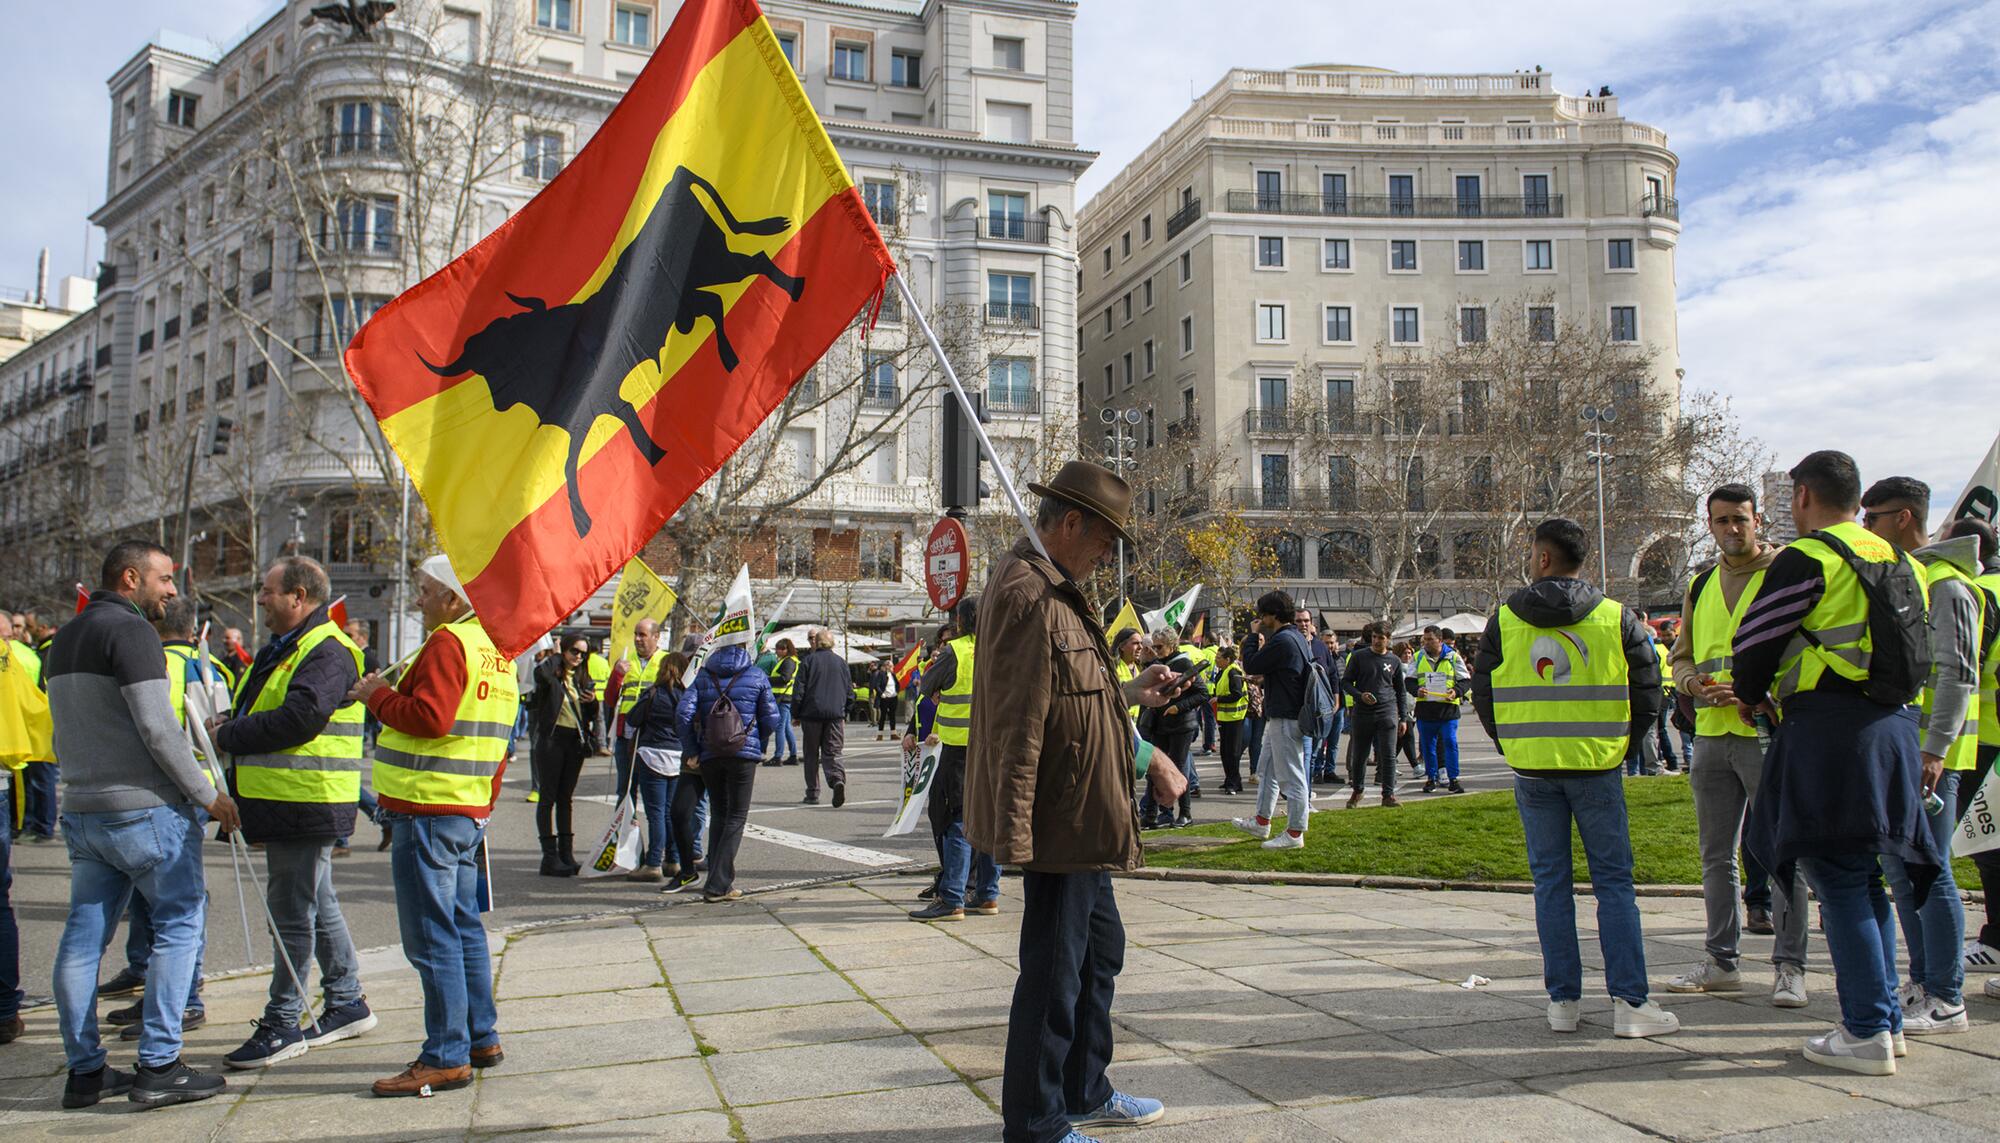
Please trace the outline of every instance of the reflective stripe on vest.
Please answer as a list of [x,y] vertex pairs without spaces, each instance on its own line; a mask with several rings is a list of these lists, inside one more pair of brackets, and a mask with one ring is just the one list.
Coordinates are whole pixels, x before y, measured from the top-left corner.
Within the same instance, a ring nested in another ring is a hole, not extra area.
[[1508,605],[1503,605],[1499,618],[1501,662],[1492,675],[1494,719],[1508,765],[1518,769],[1590,772],[1614,769],[1623,763],[1630,729],[1629,674],[1622,641],[1622,606],[1606,598],[1577,624],[1542,629],[1526,622]]
[[[1802,536],[1786,549],[1800,552],[1819,564],[1824,588],[1819,601],[1801,622],[1801,630],[1788,641],[1772,693],[1780,701],[1794,694],[1815,690],[1828,673],[1857,684],[1868,680],[1873,641],[1868,629],[1869,608],[1864,588],[1845,561],[1819,540]],[[1888,543],[1849,520],[1825,529],[1848,545],[1858,557],[1876,563],[1910,562],[1928,600],[1928,578],[1923,569]],[[1817,643],[1804,637],[1810,631]]]
[[618,711],[621,715],[629,713],[644,690],[654,683],[659,667],[665,656],[665,651],[657,649],[652,657],[629,668],[621,680],[620,696]]
[[1456,693],[1461,676],[1460,663],[1457,654],[1448,654],[1434,660],[1426,652],[1418,650],[1413,665],[1413,672],[1418,679],[1419,687],[1418,701],[1456,703],[1456,697],[1427,694],[1423,689],[1423,682],[1426,675],[1433,673],[1441,673],[1448,676],[1448,684]]
[[[1710,574],[1700,596],[1693,600],[1689,623],[1690,648],[1698,676],[1707,676],[1715,683],[1721,684],[1733,681],[1733,643],[1744,612],[1763,586],[1765,569],[1754,571],[1743,588],[1733,609],[1727,605],[1721,582],[1722,574],[1719,569]],[[1696,734],[1705,737],[1737,736],[1756,737],[1756,728],[1742,722],[1734,703],[1718,706],[1697,699],[1695,709]]]
[[1987,622],[1986,637],[1981,656],[1980,690],[1982,709],[1987,715],[1979,721],[1978,743],[1988,746],[2000,745],[2000,611],[1996,611],[1996,603],[2000,603],[2000,573],[1989,573],[1976,578],[1973,582],[1987,594],[1983,602],[1986,609]]
[[798,660],[794,657],[780,657],[774,668],[775,673],[772,677],[772,686],[774,698],[781,700],[788,700],[793,696],[798,668]]
[[423,806],[484,808],[493,802],[494,783],[505,758],[519,700],[517,679],[509,663],[501,657],[476,618],[469,616],[438,628],[455,636],[464,657],[466,684],[448,734],[435,738],[418,738],[384,724],[378,737],[372,774],[376,794]]
[[1226,667],[1218,667],[1218,681],[1213,693],[1215,717],[1218,722],[1235,722],[1244,720],[1247,716],[1248,708],[1247,684],[1240,668],[1233,664]]
[[933,724],[941,744],[964,746],[969,745],[970,709],[972,700],[976,634],[952,640],[947,644],[954,654],[955,670],[953,681],[937,695]]
[[1652,645],[1656,656],[1661,678],[1662,691],[1670,691],[1674,689],[1674,682],[1671,663],[1667,647],[1656,638]]
[[[363,750],[364,707],[359,702],[340,705],[317,737],[301,746],[274,753],[238,756],[235,764],[237,792],[244,796],[272,801],[313,804],[347,804],[359,800]],[[262,687],[243,713],[254,714],[280,708],[298,666],[323,642],[333,640],[351,655],[358,675],[362,668],[362,651],[330,620],[302,634],[291,649],[263,680]]]
[[[1956,771],[1969,771],[1975,769],[1980,730],[1981,696],[1977,687],[1970,699],[1965,718],[1944,757],[1944,768]],[[1975,648],[1985,649],[1987,628],[1993,619],[1986,614],[1985,601],[1974,580],[1945,560],[1941,559],[1924,566],[1928,583],[1932,585],[1949,580],[1964,583],[1974,597],[1977,610],[1975,617]],[[1934,699],[1933,689],[1927,685],[1919,696],[1919,705],[1927,724]]]
[[[196,661],[194,648],[186,645],[168,645],[163,648],[166,656],[170,689],[170,702],[180,726],[187,726],[186,696],[188,667]],[[222,777],[213,761],[203,758],[197,748],[196,757],[212,781],[221,786]],[[223,677],[215,660],[204,652],[203,656],[219,677]]]

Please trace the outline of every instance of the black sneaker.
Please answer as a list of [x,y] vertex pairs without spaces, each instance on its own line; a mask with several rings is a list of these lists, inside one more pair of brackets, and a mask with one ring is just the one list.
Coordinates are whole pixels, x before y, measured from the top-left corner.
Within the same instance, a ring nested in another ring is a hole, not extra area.
[[128,1098],[143,1107],[154,1108],[202,1100],[218,1094],[227,1086],[222,1075],[199,1072],[178,1059],[163,1068],[156,1069],[141,1065],[130,1089]]
[[832,808],[838,808],[844,806],[846,799],[845,782],[832,784]]
[[939,891],[939,885],[935,880],[928,886],[919,892],[916,896],[918,900],[925,901],[931,901],[937,898]]
[[99,999],[105,999],[136,995],[143,992],[146,983],[144,975],[132,973],[128,966],[122,969],[109,980],[100,984],[98,991]]
[[1187,828],[1193,825],[1191,817],[1183,816],[1176,819],[1173,824],[1174,828]]
[[658,892],[665,893],[677,893],[697,886],[701,880],[700,874],[692,872],[684,872],[673,877],[669,878]]
[[1437,787],[1437,783],[1433,780],[1427,780],[1423,783],[1422,792],[1427,794],[1435,791]]
[[[182,1028],[183,1033],[197,1029],[205,1025],[206,1021],[205,1009],[190,1007],[184,1009]],[[143,1021],[125,1024],[120,1030],[119,1040],[129,1042],[141,1039],[143,1032]]]
[[816,794],[806,794],[801,801],[800,805],[819,805],[819,800]]
[[1462,794],[1466,792],[1465,788],[1461,785],[1459,781],[1454,779],[1449,784],[1448,789],[1451,794]]
[[296,1057],[305,1053],[308,1049],[303,1030],[296,1026],[274,1025],[260,1020],[248,1040],[236,1050],[225,1056],[224,1063],[232,1069],[243,1070],[267,1067]]
[[144,1004],[142,1000],[122,1008],[114,1009],[106,1013],[103,1018],[106,1024],[118,1027],[136,1025],[143,1021]]
[[367,1004],[364,996],[346,1005],[337,1006],[327,1005],[313,1025],[304,1030],[304,1043],[309,1047],[317,1047],[362,1035],[376,1027],[378,1020]]
[[66,1109],[79,1109],[95,1105],[104,1097],[124,1094],[132,1089],[134,1082],[133,1075],[106,1064],[95,1072],[82,1073],[69,1071],[61,1106]]
[[924,908],[909,912],[908,916],[913,920],[926,922],[945,921],[962,921],[966,915],[963,907],[950,905],[942,901],[936,901]]

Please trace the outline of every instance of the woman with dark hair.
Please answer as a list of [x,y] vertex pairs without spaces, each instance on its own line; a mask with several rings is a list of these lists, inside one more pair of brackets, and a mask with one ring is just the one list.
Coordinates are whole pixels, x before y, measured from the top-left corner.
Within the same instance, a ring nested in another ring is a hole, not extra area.
[[674,801],[682,769],[682,752],[676,714],[688,658],[680,652],[669,652],[660,665],[653,685],[643,691],[625,718],[635,730],[635,753],[640,763],[634,770],[637,799],[644,807],[647,820],[647,847],[638,867],[625,877],[630,881],[657,883],[679,874],[682,864],[693,865],[693,853],[690,848],[683,859],[677,837],[670,835],[670,807]]
[[[1199,708],[1208,702],[1209,691],[1201,679],[1202,671],[1192,658],[1179,650],[1179,636],[1174,630],[1163,628],[1150,633],[1149,641],[1155,660],[1164,663],[1183,681],[1172,702],[1163,707],[1146,707],[1140,716],[1139,734],[1188,777],[1192,788],[1192,746],[1199,732]],[[1190,795],[1184,791],[1176,805],[1156,806],[1149,790],[1139,805],[1144,828],[1192,825]]]
[[534,685],[529,711],[533,764],[540,796],[535,810],[543,857],[539,871],[542,876],[569,877],[581,871],[573,855],[573,796],[587,752],[581,698],[590,691],[585,661],[589,646],[581,636],[564,638],[561,651],[542,659],[533,670]]

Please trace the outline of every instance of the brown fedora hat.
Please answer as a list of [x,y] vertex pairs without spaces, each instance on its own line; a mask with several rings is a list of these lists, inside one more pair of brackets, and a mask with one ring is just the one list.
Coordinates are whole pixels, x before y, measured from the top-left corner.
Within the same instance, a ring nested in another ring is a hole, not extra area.
[[1053,497],[1085,509],[1098,516],[1113,527],[1130,547],[1138,546],[1132,530],[1132,489],[1126,481],[1103,466],[1085,460],[1071,460],[1046,484],[1030,482],[1028,487],[1031,492],[1044,497]]

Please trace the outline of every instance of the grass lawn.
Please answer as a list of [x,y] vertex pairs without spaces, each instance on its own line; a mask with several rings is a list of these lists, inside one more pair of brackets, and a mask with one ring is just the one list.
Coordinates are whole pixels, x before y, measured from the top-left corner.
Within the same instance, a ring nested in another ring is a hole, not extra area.
[[[1381,809],[1372,791],[1362,809],[1315,813],[1305,849],[1269,851],[1225,823],[1204,825],[1174,833],[1243,838],[1239,844],[1195,849],[1153,849],[1146,855],[1147,866],[1169,868],[1387,875],[1443,880],[1529,881],[1523,835],[1511,791],[1451,796],[1412,795],[1397,809]],[[1683,776],[1665,775],[1625,783],[1636,879],[1639,883],[1693,885],[1700,883],[1695,816],[1688,784]],[[1953,865],[1960,887],[1980,888],[1977,872],[1968,860],[1958,859]],[[1587,880],[1587,868],[1580,844],[1572,843],[1578,880]]]

